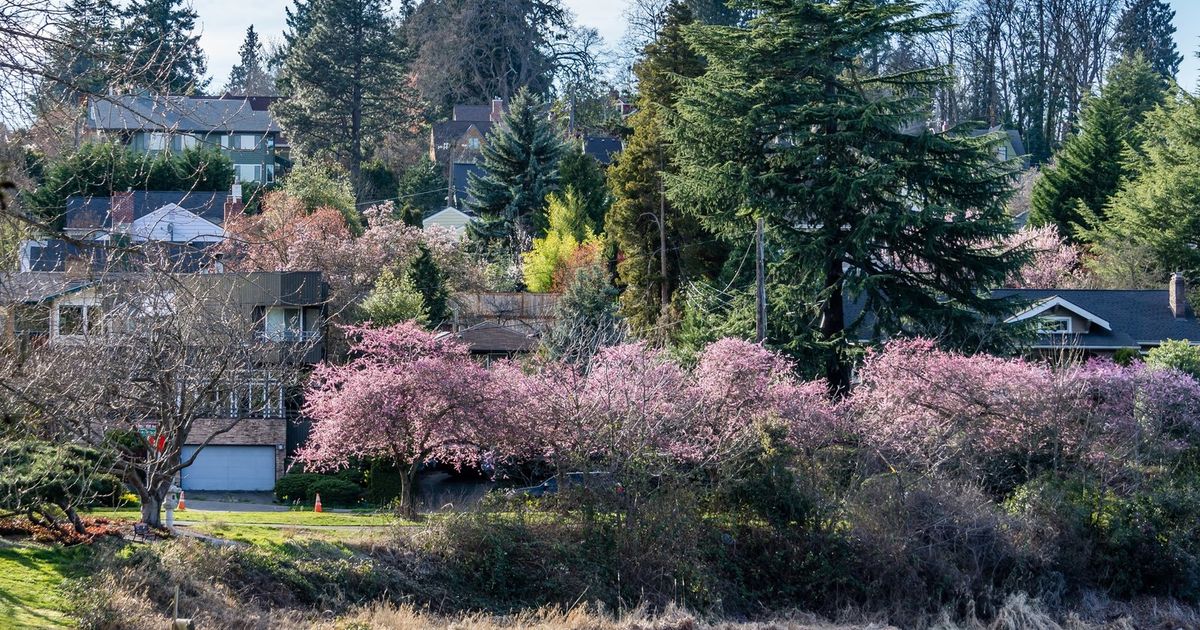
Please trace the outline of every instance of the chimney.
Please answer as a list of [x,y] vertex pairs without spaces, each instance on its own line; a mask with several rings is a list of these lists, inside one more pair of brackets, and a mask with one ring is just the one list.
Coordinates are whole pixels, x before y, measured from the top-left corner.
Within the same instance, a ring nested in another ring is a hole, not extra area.
[[224,202],[223,225],[228,226],[232,217],[242,214],[244,210],[244,203],[242,199],[241,184],[234,184],[229,195]]
[[489,120],[494,123],[500,122],[504,112],[504,105],[503,100],[499,97],[494,97],[492,104]]
[[1174,317],[1178,318],[1185,317],[1187,309],[1186,284],[1183,275],[1177,272],[1172,274],[1169,284],[1168,291],[1169,306]]
[[129,191],[123,192],[113,192],[110,201],[109,217],[111,222],[111,227],[115,229],[129,226],[134,220],[134,214],[133,193]]

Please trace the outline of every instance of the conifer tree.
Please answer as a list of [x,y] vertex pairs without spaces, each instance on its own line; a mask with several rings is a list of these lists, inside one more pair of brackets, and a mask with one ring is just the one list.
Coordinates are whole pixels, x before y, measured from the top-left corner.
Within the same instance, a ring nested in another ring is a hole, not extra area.
[[547,335],[543,343],[551,358],[585,366],[600,348],[620,343],[624,337],[624,323],[616,311],[616,290],[612,285],[605,270],[599,266],[588,266],[577,270],[558,303],[556,310],[556,324]]
[[420,161],[404,170],[400,175],[396,194],[398,198],[397,211],[405,222],[421,228],[423,218],[447,207],[447,184],[445,174],[440,167],[427,157],[423,157]]
[[669,311],[679,289],[691,280],[713,274],[720,266],[725,251],[699,225],[694,217],[682,211],[666,197],[661,173],[672,171],[673,150],[664,136],[665,121],[675,102],[678,77],[697,77],[703,70],[703,62],[683,38],[682,29],[694,19],[686,3],[676,2],[668,8],[666,23],[657,40],[646,47],[644,58],[634,67],[639,83],[638,112],[631,117],[633,132],[608,175],[614,200],[605,222],[605,231],[618,250],[618,283],[621,289],[621,313],[629,323],[632,334],[664,340],[675,326],[659,318]]
[[688,41],[708,63],[701,77],[685,81],[669,131],[680,173],[667,176],[671,200],[696,212],[706,227],[730,239],[747,238],[761,218],[769,241],[768,291],[776,298],[768,323],[768,338],[799,351],[820,352],[831,390],[842,393],[849,384],[849,350],[865,320],[847,316],[846,303],[862,302],[875,334],[932,333],[949,342],[969,336],[980,319],[998,315],[1009,306],[991,299],[986,289],[997,286],[1024,261],[1025,254],[980,246],[1013,232],[1004,207],[1018,163],[994,161],[998,137],[910,130],[912,122],[926,119],[933,91],[947,80],[945,68],[915,69],[889,75],[873,75],[857,65],[863,47],[881,37],[900,37],[948,29],[948,15],[918,13],[914,2],[865,3],[860,0],[752,0],[743,4],[753,16],[744,27],[693,26],[685,30]]
[[197,12],[181,0],[132,0],[123,12],[120,47],[130,70],[129,82],[135,87],[178,94],[193,94],[202,92],[208,86],[206,56],[199,44],[199,34],[195,32]]
[[483,176],[471,174],[468,179],[468,205],[483,219],[470,226],[472,236],[486,242],[501,243],[514,260],[528,247],[530,237],[544,232],[547,225],[545,210],[547,196],[558,189],[559,181],[558,165],[563,151],[563,144],[547,116],[543,99],[523,87],[513,99],[501,121],[491,132],[482,152]]
[[316,0],[305,6],[300,28],[281,68],[279,86],[286,98],[277,103],[272,110],[298,150],[304,156],[335,160],[347,169],[354,186],[361,186],[361,166],[386,132],[405,127],[415,115],[413,95],[406,80],[408,56],[395,21],[388,14],[389,0]]
[[1177,49],[1174,39],[1176,29],[1172,23],[1176,13],[1165,0],[1126,0],[1124,10],[1119,20],[1113,40],[1113,46],[1121,56],[1129,57],[1139,52],[1143,54],[1154,70],[1164,77],[1173,79],[1177,74],[1182,58]]
[[559,164],[560,186],[564,190],[568,188],[572,189],[582,205],[593,226],[603,226],[605,216],[611,203],[611,199],[603,166],[593,157],[584,153],[582,143],[576,143],[566,149]]
[[113,48],[120,12],[111,0],[72,0],[64,8],[63,24],[53,43],[49,44],[50,68],[49,75],[56,77],[55,81],[47,81],[38,94],[39,99],[57,99],[64,96],[71,102],[78,102],[84,96],[91,94],[104,94],[110,86],[114,72],[114,64],[117,60]]
[[259,96],[270,96],[275,94],[274,81],[265,68],[265,63],[263,47],[252,24],[247,29],[245,38],[239,50],[239,63],[233,67],[224,92],[240,96],[254,95]]
[[449,296],[441,269],[436,264],[428,247],[421,243],[419,247],[419,254],[413,261],[410,275],[414,289],[421,295],[429,325],[438,326],[449,318],[448,300]]
[[1200,204],[1200,189],[1195,185],[1200,179],[1200,101],[1181,90],[1175,90],[1167,99],[1163,106],[1148,113],[1140,133],[1144,139],[1142,147],[1130,160],[1131,173],[1111,202],[1109,209],[1109,220],[1100,230],[1096,251],[1100,254],[1096,270],[1102,277],[1131,278],[1137,275],[1117,268],[1128,264],[1129,252],[1146,251],[1153,266],[1147,271],[1159,281],[1164,280],[1168,272],[1180,271],[1190,278],[1200,277],[1200,219],[1196,209]]
[[1105,207],[1125,174],[1124,153],[1127,148],[1138,149],[1142,143],[1136,129],[1148,111],[1163,102],[1165,93],[1162,79],[1139,52],[1131,57],[1123,59],[1111,68],[1099,95],[1088,100],[1082,111],[1079,132],[1065,142],[1054,163],[1044,169],[1032,192],[1029,221],[1036,226],[1055,224],[1060,232],[1077,241],[1085,239],[1084,231],[1102,224],[1106,216]]

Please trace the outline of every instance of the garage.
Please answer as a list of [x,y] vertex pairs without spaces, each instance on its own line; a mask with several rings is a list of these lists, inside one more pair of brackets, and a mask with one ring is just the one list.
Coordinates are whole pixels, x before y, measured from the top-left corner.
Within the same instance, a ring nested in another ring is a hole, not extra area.
[[[272,491],[275,483],[275,466],[276,448],[272,446],[235,446],[211,445],[203,448],[192,465],[181,471],[183,490],[230,491]],[[185,461],[195,452],[196,447],[185,446],[181,455]]]

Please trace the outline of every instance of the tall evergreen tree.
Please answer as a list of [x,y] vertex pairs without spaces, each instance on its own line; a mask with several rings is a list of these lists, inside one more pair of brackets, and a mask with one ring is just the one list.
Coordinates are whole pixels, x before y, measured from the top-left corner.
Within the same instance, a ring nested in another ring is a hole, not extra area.
[[1110,203],[1109,220],[1102,228],[1096,249],[1100,256],[1096,264],[1101,275],[1113,278],[1129,278],[1137,276],[1114,268],[1128,264],[1131,252],[1146,251],[1152,264],[1150,271],[1161,282],[1168,272],[1180,271],[1190,278],[1200,277],[1200,216],[1196,211],[1200,204],[1200,188],[1195,183],[1200,180],[1200,100],[1181,90],[1174,90],[1162,107],[1147,113],[1141,132],[1144,142],[1141,150],[1133,154],[1129,164],[1132,172]]
[[730,239],[745,239],[760,219],[765,224],[771,257],[768,273],[769,292],[776,298],[768,325],[768,339],[820,354],[831,390],[842,392],[849,384],[849,348],[866,319],[847,316],[846,303],[862,303],[876,334],[935,333],[949,342],[972,332],[981,317],[995,316],[1008,307],[987,294],[1023,262],[1024,254],[980,246],[1011,234],[1012,224],[1004,209],[1017,163],[995,163],[996,137],[906,130],[927,116],[933,91],[947,80],[945,68],[920,69],[889,75],[872,75],[857,66],[862,47],[883,35],[901,37],[946,29],[949,15],[918,14],[915,2],[865,3],[860,0],[754,0],[744,3],[754,16],[745,27],[694,26],[685,30],[687,39],[708,64],[702,76],[685,82],[669,132],[680,172],[667,178],[672,201],[693,209],[708,228]]
[[482,220],[469,226],[473,237],[494,243],[504,243],[508,253],[515,259],[528,247],[530,237],[544,232],[547,224],[545,210],[547,196],[558,189],[559,180],[558,165],[564,148],[557,131],[547,118],[544,100],[523,87],[515,96],[499,124],[492,130],[482,152],[483,175],[470,174],[468,181],[468,206],[480,215]]
[[276,104],[273,111],[299,152],[306,156],[333,159],[346,167],[356,187],[361,185],[361,165],[386,132],[406,127],[415,115],[413,96],[406,79],[408,56],[395,21],[388,14],[389,0],[315,0],[304,9],[303,25],[281,68],[279,86],[286,98]]
[[423,299],[429,324],[435,327],[447,321],[450,314],[449,309],[449,294],[446,288],[443,274],[427,246],[421,244],[419,254],[412,262],[411,275],[413,286]]
[[224,91],[235,95],[244,96],[250,95],[259,96],[270,96],[275,94],[274,80],[265,69],[265,62],[263,46],[252,24],[247,29],[245,38],[239,50],[239,63],[233,67]]
[[[712,274],[719,266],[725,252],[698,223],[696,219],[666,198],[662,175],[673,170],[673,149],[664,136],[667,113],[675,105],[678,78],[700,76],[705,65],[684,39],[682,29],[693,21],[691,10],[681,1],[669,6],[666,23],[656,41],[647,46],[644,58],[634,67],[639,83],[638,111],[631,119],[633,131],[615,165],[610,169],[609,180],[614,199],[605,224],[606,233],[619,250],[618,278],[621,289],[621,313],[628,320],[632,334],[665,340],[678,320],[669,313],[678,291],[691,280]],[[669,320],[659,321],[665,313]]]
[[593,226],[603,226],[605,216],[611,203],[611,199],[603,166],[594,158],[584,152],[582,143],[574,143],[566,149],[559,164],[560,185],[563,190],[572,189],[582,205]]
[[64,97],[71,102],[77,102],[86,95],[105,93],[114,79],[116,58],[113,48],[120,12],[111,0],[72,0],[64,8],[61,30],[49,46],[50,68],[48,74],[56,79],[47,81],[38,94],[39,99],[57,101]]
[[1060,233],[1079,241],[1085,238],[1083,230],[1095,227],[1106,219],[1105,207],[1110,197],[1115,194],[1126,171],[1124,164],[1124,153],[1127,148],[1139,149],[1141,141],[1137,128],[1146,114],[1165,99],[1165,85],[1162,79],[1139,52],[1113,65],[1099,95],[1088,100],[1082,111],[1079,132],[1067,141],[1057,155],[1055,162],[1044,169],[1033,190],[1030,209],[1030,222],[1035,225],[1056,224]]
[[1174,39],[1176,29],[1172,23],[1176,13],[1165,0],[1126,0],[1125,6],[1116,28],[1113,45],[1119,54],[1128,57],[1140,52],[1149,62],[1155,71],[1167,78],[1175,78],[1183,58],[1177,49]]
[[195,32],[197,12],[181,0],[133,0],[124,8],[120,42],[120,48],[129,67],[129,82],[135,87],[178,94],[193,94],[202,92],[208,86],[206,56],[199,44],[199,34]]

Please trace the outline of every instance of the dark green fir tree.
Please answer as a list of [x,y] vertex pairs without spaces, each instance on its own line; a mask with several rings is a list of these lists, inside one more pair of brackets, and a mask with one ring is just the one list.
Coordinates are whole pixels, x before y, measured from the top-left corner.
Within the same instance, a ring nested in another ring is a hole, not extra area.
[[322,0],[304,6],[300,25],[281,68],[279,86],[285,96],[272,109],[297,151],[303,156],[336,161],[346,169],[357,191],[363,192],[362,166],[387,133],[405,128],[413,122],[415,95],[409,88],[407,75],[409,56],[387,0]]
[[950,27],[949,15],[919,13],[915,2],[875,3],[858,0],[751,0],[742,4],[753,17],[742,27],[693,26],[684,30],[688,41],[707,63],[703,75],[684,81],[668,133],[680,172],[667,175],[669,197],[677,204],[694,210],[708,229],[742,243],[762,220],[767,236],[769,312],[768,341],[811,356],[835,394],[847,390],[854,345],[863,331],[879,336],[907,333],[931,335],[948,343],[966,340],[981,329],[978,324],[1009,309],[987,292],[1023,263],[1026,255],[979,246],[1012,234],[1012,222],[1004,210],[1018,162],[997,163],[994,156],[1000,137],[936,132],[911,125],[926,118],[934,92],[949,80],[946,68],[912,69],[893,74],[874,75],[860,66],[862,48],[875,40],[943,31]]
[[263,47],[256,31],[252,25],[247,28],[245,38],[239,50],[239,62],[232,69],[224,92],[240,96],[271,96],[276,94],[274,80],[267,71]]
[[684,39],[682,29],[693,22],[692,13],[685,3],[677,2],[668,7],[667,20],[656,41],[647,46],[643,59],[634,67],[639,83],[638,111],[631,118],[633,131],[617,161],[608,172],[614,201],[606,219],[605,232],[618,250],[618,284],[621,289],[621,311],[634,335],[665,342],[677,328],[680,314],[672,311],[678,293],[688,282],[716,274],[727,250],[701,227],[697,219],[665,196],[663,173],[673,171],[673,148],[664,136],[667,118],[675,103],[679,78],[700,76],[704,68],[703,62]]
[[1112,45],[1119,55],[1129,57],[1137,53],[1143,54],[1154,70],[1164,77],[1173,79],[1176,75],[1183,58],[1178,51],[1174,37],[1176,29],[1173,23],[1175,12],[1165,0],[1126,0],[1123,12],[1118,22]]
[[575,192],[593,226],[603,226],[605,216],[611,203],[611,197],[606,180],[604,168],[595,158],[584,153],[582,143],[574,143],[564,151],[559,164],[560,187],[564,190],[570,188]]
[[1087,240],[1085,232],[1099,227],[1106,220],[1106,204],[1119,188],[1122,178],[1127,175],[1124,154],[1127,148],[1138,149],[1142,145],[1137,126],[1148,112],[1164,101],[1165,85],[1160,75],[1153,70],[1140,52],[1131,57],[1124,58],[1110,69],[1106,82],[1097,96],[1089,99],[1081,111],[1079,131],[1065,142],[1052,164],[1044,169],[1033,190],[1030,205],[1030,223],[1036,226],[1055,224],[1061,233],[1077,241]]
[[132,87],[174,94],[200,94],[208,86],[206,56],[199,43],[200,36],[196,29],[197,12],[182,0],[132,0],[124,9],[120,40],[120,47],[129,71],[128,81]]

